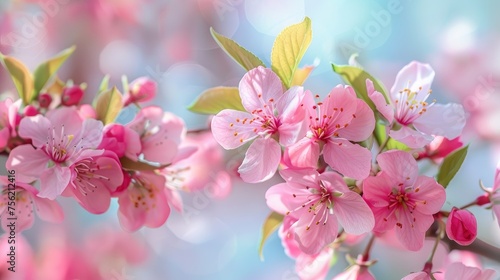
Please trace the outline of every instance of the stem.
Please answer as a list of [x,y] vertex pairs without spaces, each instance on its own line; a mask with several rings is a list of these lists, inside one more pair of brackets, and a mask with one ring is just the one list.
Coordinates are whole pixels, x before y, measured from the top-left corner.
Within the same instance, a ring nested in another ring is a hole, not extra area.
[[387,137],[385,141],[381,144],[379,148],[379,153],[378,151],[377,155],[381,153],[382,153],[382,152],[386,147],[389,141],[390,137]]
[[458,208],[460,209],[465,209],[469,207],[477,205],[477,200],[475,200],[461,207]]
[[439,227],[437,235],[435,239],[435,241],[432,249],[431,254],[428,259],[427,262],[428,263],[431,265],[432,265],[432,261],[436,251],[437,251],[437,247],[443,235],[442,233],[441,233],[443,229],[442,222],[443,221],[439,221]]
[[369,255],[375,239],[375,235],[372,234],[372,235],[363,253],[362,260],[364,262],[368,261],[369,259]]

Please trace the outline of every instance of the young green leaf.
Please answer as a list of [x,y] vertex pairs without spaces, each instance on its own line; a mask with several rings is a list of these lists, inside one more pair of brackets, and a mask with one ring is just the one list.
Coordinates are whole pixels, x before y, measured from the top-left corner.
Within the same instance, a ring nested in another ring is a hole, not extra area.
[[95,106],[96,113],[97,115],[97,119],[102,121],[105,125],[113,122],[122,108],[123,108],[122,98],[121,94],[115,86],[113,88],[104,92],[100,94],[96,97]]
[[281,224],[283,220],[284,216],[280,214],[275,212],[271,212],[266,219],[262,228],[262,234],[260,243],[259,248],[259,255],[262,261],[264,259],[263,254],[263,247],[266,241],[272,233],[278,229]]
[[249,51],[242,47],[234,41],[218,33],[211,27],[210,31],[214,39],[221,48],[234,60],[245,69],[248,71],[259,66],[265,66],[263,62],[259,58]]
[[246,111],[243,106],[241,100],[238,90],[238,88],[232,87],[215,87],[207,90],[202,93],[187,109],[193,112],[203,114],[212,114],[214,115],[225,109],[232,109],[242,111]]
[[55,56],[41,64],[35,69],[34,74],[34,99],[37,96],[49,80],[58,70],[70,55],[75,51],[76,47],[72,45],[72,47],[66,49],[59,53]]
[[292,85],[292,81],[295,73],[302,58],[310,44],[312,39],[312,34],[311,21],[307,16],[302,22],[285,28],[276,38],[271,53],[271,66],[273,70],[280,78],[285,86],[288,88]]
[[109,85],[110,75],[108,74],[104,76],[100,84],[99,89],[99,93],[103,92],[107,90],[108,90]]
[[0,58],[3,65],[8,71],[17,90],[20,98],[22,99],[24,105],[28,105],[34,98],[33,85],[33,78],[28,68],[20,61],[12,57],[6,56],[0,54]]
[[468,145],[461,148],[446,156],[442,163],[437,176],[437,182],[446,188],[459,170],[463,163],[466,157],[468,150]]

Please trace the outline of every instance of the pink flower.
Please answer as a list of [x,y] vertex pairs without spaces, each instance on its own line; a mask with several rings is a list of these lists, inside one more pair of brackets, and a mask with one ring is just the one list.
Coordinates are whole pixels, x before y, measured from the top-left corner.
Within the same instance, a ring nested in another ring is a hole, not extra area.
[[118,124],[113,123],[107,125],[104,127],[103,138],[98,148],[103,149],[114,152],[119,158],[125,156],[135,161],[137,161],[139,155],[141,151],[141,146],[140,137],[135,131],[128,127]]
[[500,162],[497,163],[496,169],[493,188],[487,192],[488,194],[489,199],[491,203],[493,212],[497,219],[497,221],[500,227]]
[[[9,179],[5,176],[0,176],[0,183],[2,191],[0,202],[0,217],[2,229],[6,232],[10,232],[11,230],[8,225],[14,221],[15,223],[15,231],[18,232],[31,228],[34,222],[34,210],[41,219],[45,221],[56,223],[60,222],[65,218],[61,206],[55,201],[38,197],[38,190],[29,184],[16,180],[15,187],[12,191],[9,191]],[[8,219],[16,216],[15,220]],[[15,212],[11,210],[15,208]]]
[[429,144],[425,146],[425,151],[420,153],[419,154],[419,159],[424,158],[428,158],[436,162],[440,161],[449,154],[463,146],[463,144],[460,139],[460,137],[455,138],[450,140],[444,137],[440,136],[436,136]]
[[145,160],[162,164],[171,164],[179,152],[179,146],[182,140],[184,139],[186,132],[185,126],[183,120],[173,114],[165,112],[160,108],[155,106],[142,108],[132,121],[125,126],[130,128],[140,135],[141,148],[142,146],[141,154]]
[[144,226],[154,228],[159,227],[165,223],[170,213],[165,185],[166,181],[165,177],[154,173],[145,171],[146,172],[137,173],[132,176],[130,186],[118,197],[119,209],[118,215],[121,226],[128,231],[135,231]]
[[447,266],[444,280],[454,280],[458,279],[465,280],[492,280],[496,272],[491,269],[487,269],[481,270],[480,268],[467,266],[460,262],[456,262]]
[[[465,113],[462,105],[451,103],[446,105],[436,104],[434,100],[431,104],[425,102],[431,93],[430,87],[435,75],[434,70],[427,64],[423,64],[419,62],[413,61],[401,69],[397,76],[390,93],[390,97],[394,112],[393,114],[388,111],[386,102],[381,93],[374,91],[373,86],[368,87],[368,93],[377,108],[388,121],[392,122],[392,114],[396,122],[392,127],[389,135],[396,140],[402,142],[411,148],[420,148],[431,142],[434,135],[439,135],[451,139],[458,137],[461,133],[465,125]],[[366,84],[371,85],[371,81]]]
[[477,222],[475,217],[472,213],[467,210],[457,209],[459,208],[454,207],[450,213],[447,220],[446,225],[446,232],[448,237],[452,240],[463,246],[469,245],[476,239],[477,233]]
[[375,122],[373,112],[365,102],[357,98],[352,87],[337,85],[322,102],[308,107],[310,121],[309,130],[304,138],[288,148],[285,152],[285,158],[289,159],[292,165],[298,167],[316,167],[321,150],[325,161],[331,167],[345,176],[361,180],[368,176],[371,168],[372,155],[368,149],[352,143],[350,141],[360,142],[366,140],[374,130]]
[[129,86],[129,91],[125,93],[124,100],[124,106],[127,106],[132,103],[139,103],[148,101],[154,98],[157,90],[157,86],[156,82],[146,77],[140,77],[133,81]]
[[7,169],[15,169],[20,180],[29,182],[40,178],[41,188],[38,196],[53,199],[60,195],[69,183],[72,176],[70,166],[81,159],[82,154],[87,157],[96,156],[102,154],[103,150],[94,150],[102,140],[102,122],[92,119],[82,121],[75,109],[67,106],[47,112],[46,117],[41,115],[23,118],[19,127],[19,135],[24,138],[32,140],[32,145],[28,144],[19,146],[12,150],[6,163]]
[[7,147],[9,143],[9,139],[17,135],[16,131],[16,127],[18,119],[19,119],[18,112],[21,104],[21,100],[14,102],[10,99],[5,99],[7,100],[0,101],[0,151],[2,151]]
[[433,215],[440,210],[446,199],[444,188],[437,183],[435,179],[425,176],[419,176],[417,163],[410,153],[397,150],[392,150],[381,154],[376,158],[382,171],[376,176],[365,179],[363,183],[363,196],[372,209],[376,220],[374,231],[383,232],[395,228],[398,239],[407,250],[418,251],[423,245],[425,233],[434,221]]
[[307,254],[317,254],[327,245],[334,241],[338,233],[338,224],[339,222],[347,233],[360,234],[371,231],[374,226],[374,218],[371,210],[359,194],[349,190],[342,177],[335,172],[326,172],[319,175],[314,169],[292,170],[285,169],[280,172],[286,182],[272,186],[266,193],[267,204],[270,208],[279,213],[291,216],[298,220],[294,225],[294,237],[302,251]]
[[357,259],[354,264],[353,264],[343,272],[334,277],[332,280],[375,280],[375,278],[369,270],[368,268],[375,262],[373,261],[363,261],[363,256],[359,255]]
[[[29,280],[42,279],[36,277],[37,270],[36,261],[33,250],[30,245],[30,244],[22,234],[17,234],[15,237],[15,244],[10,244],[9,240],[13,240],[8,231],[0,237],[0,279],[19,280]],[[11,262],[9,254],[15,254],[15,260]],[[15,272],[9,271],[8,268],[15,266]],[[12,246],[15,245],[15,251],[12,253]]]
[[293,87],[283,94],[283,86],[278,76],[270,69],[258,67],[247,72],[239,83],[239,92],[243,106],[248,112],[243,112],[230,109],[222,110],[212,120],[212,130],[214,137],[219,144],[226,149],[234,149],[256,138],[247,151],[244,160],[238,170],[243,180],[252,183],[265,181],[274,175],[281,159],[281,145],[288,146],[296,142],[305,132],[307,123],[304,119],[306,114],[301,105],[305,96],[302,87]]
[[63,88],[62,96],[61,97],[61,101],[62,105],[67,106],[71,106],[76,105],[82,100],[84,93],[83,89],[79,86],[77,85],[73,85],[75,86],[71,86]]
[[70,167],[72,175],[71,181],[66,189],[64,194],[73,196],[80,204],[84,208],[91,213],[96,214],[101,214],[107,211],[110,205],[111,195],[123,182],[123,173],[118,158],[112,153],[106,151],[103,155],[94,157],[82,157],[78,160]]

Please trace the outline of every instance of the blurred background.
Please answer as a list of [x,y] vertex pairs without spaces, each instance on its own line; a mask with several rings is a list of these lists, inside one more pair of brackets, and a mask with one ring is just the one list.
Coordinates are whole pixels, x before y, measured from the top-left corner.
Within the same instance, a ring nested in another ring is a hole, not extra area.
[[[434,97],[440,103],[451,101],[463,104],[467,112],[468,123],[463,138],[465,143],[471,143],[469,154],[459,174],[448,189],[449,198],[445,206],[463,205],[482,193],[477,183],[481,179],[487,187],[492,187],[495,167],[500,157],[500,21],[498,14],[500,3],[496,1],[430,1],[392,0],[386,1],[346,0],[99,0],[1,0],[0,5],[0,52],[20,59],[31,68],[63,49],[74,45],[78,48],[58,73],[62,80],[71,79],[76,83],[87,82],[86,102],[91,102],[104,75],[110,74],[110,85],[121,85],[121,75],[127,75],[130,81],[140,76],[149,76],[158,83],[159,93],[152,103],[183,117],[189,130],[200,130],[208,128],[208,117],[191,113],[185,109],[204,89],[219,85],[236,86],[245,72],[217,46],[209,32],[210,27],[225,36],[231,38],[258,56],[266,65],[270,65],[270,53],[275,36],[286,26],[302,21],[306,15],[312,19],[313,41],[300,66],[317,65],[304,86],[317,94],[324,95],[342,80],[332,72],[330,63],[347,64],[351,54],[359,53],[358,62],[369,72],[390,88],[399,69],[413,60],[430,63],[437,73],[433,86]],[[100,267],[112,279],[299,279],[294,270],[294,261],[285,256],[277,234],[272,235],[264,249],[265,262],[260,260],[257,252],[262,222],[269,213],[263,193],[280,178],[261,184],[249,185],[234,177],[231,192],[222,200],[205,191],[183,194],[184,215],[173,211],[166,224],[158,229],[142,229],[133,235],[123,234],[116,216],[116,202],[106,214],[97,216],[88,214],[72,200],[61,199],[67,217],[62,225],[53,225],[37,220],[33,228],[25,232],[27,254],[33,254],[35,262],[42,263],[48,279],[64,279],[53,275],[63,261],[73,270],[90,268],[93,258],[110,265]],[[400,279],[405,272],[420,270],[428,254],[411,254],[375,243],[373,257],[381,260],[371,269],[381,279]],[[493,245],[500,246],[500,230],[490,211],[472,208],[478,219],[479,237]],[[224,153],[224,166],[234,171],[244,155],[244,149]],[[14,87],[5,70],[0,68],[0,92],[13,92]],[[341,258],[330,274],[334,275],[345,267],[346,262]],[[482,260],[485,267],[498,267],[498,260]]]

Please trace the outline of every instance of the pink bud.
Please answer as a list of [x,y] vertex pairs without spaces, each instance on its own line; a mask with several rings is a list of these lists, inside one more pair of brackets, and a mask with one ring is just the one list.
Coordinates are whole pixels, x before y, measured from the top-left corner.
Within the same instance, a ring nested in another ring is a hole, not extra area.
[[37,109],[32,105],[27,105],[24,109],[24,115],[28,117],[35,116],[39,113]]
[[82,89],[77,85],[74,86],[66,87],[63,90],[63,91],[61,99],[61,103],[65,106],[71,106],[76,105],[80,102],[83,97],[84,93]]
[[50,105],[52,101],[52,97],[47,93],[43,93],[38,96],[39,107],[40,106],[42,108],[48,108]]
[[471,244],[475,239],[477,235],[477,222],[475,217],[470,211],[463,209],[459,209],[454,207],[450,213],[447,220],[446,225],[446,232],[448,237],[456,242],[461,245],[466,246]]
[[445,157],[449,154],[463,146],[463,144],[460,139],[460,137],[455,138],[450,140],[444,137],[440,136],[436,136],[430,144],[425,147],[425,152],[419,153],[419,158],[429,158],[435,161],[438,161]]
[[124,104],[126,106],[132,103],[146,102],[154,98],[157,90],[157,86],[156,82],[146,77],[140,77],[133,81],[129,86],[129,91],[130,92],[126,93]]

